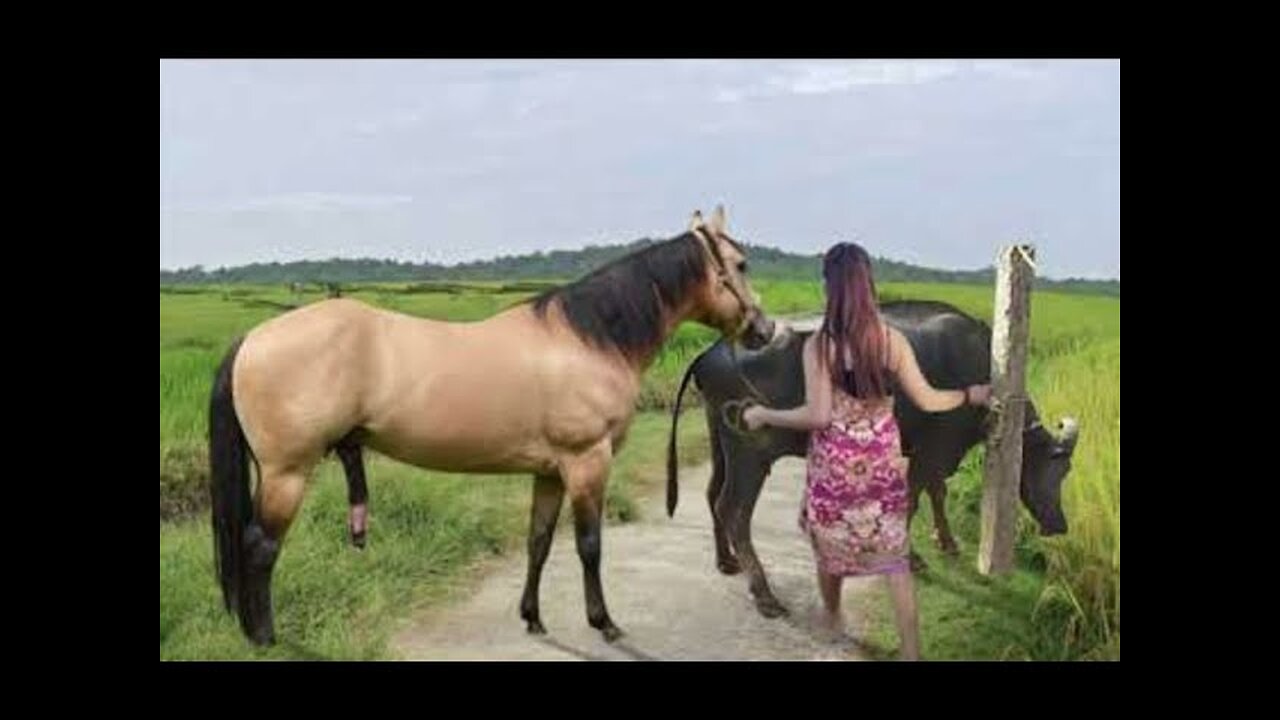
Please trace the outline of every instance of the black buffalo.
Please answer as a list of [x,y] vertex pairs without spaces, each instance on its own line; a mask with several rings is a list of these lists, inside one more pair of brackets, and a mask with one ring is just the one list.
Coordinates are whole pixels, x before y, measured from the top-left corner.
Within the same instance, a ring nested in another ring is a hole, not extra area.
[[[772,407],[787,408],[802,405],[805,399],[801,346],[811,332],[795,332],[783,341],[758,351],[733,350],[721,340],[695,359],[684,376],[675,403],[668,454],[667,513],[674,514],[677,498],[675,435],[682,397],[692,377],[704,398],[713,460],[713,473],[706,496],[712,511],[717,568],[730,576],[746,568],[759,611],[768,618],[787,613],[774,595],[752,546],[750,520],[765,478],[776,460],[784,456],[805,456],[808,440],[807,432],[770,427],[745,435],[727,425],[726,414],[733,416],[735,405],[752,396],[743,375]],[[935,539],[944,553],[958,552],[945,513],[946,479],[953,475],[967,452],[986,438],[989,410],[968,405],[945,413],[925,413],[900,392],[894,404],[905,455],[909,457],[910,513],[914,517],[922,489],[929,492],[934,517]],[[906,301],[882,304],[881,311],[886,322],[903,333],[912,345],[922,372],[933,387],[940,389],[962,389],[969,385],[990,382],[991,329],[951,305],[936,302]],[[1044,428],[1032,403],[1026,403],[1020,497],[1046,536],[1066,533],[1067,524],[1060,502],[1061,483],[1069,470],[1078,432],[1076,421],[1064,417],[1058,438]],[[923,562],[913,553],[913,566],[923,568]]]

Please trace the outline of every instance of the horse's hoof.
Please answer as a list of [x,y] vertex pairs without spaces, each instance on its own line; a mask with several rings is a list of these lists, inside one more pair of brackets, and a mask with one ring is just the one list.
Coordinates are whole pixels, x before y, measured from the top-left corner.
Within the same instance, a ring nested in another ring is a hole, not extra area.
[[276,640],[274,630],[271,626],[264,629],[260,628],[253,633],[250,638],[255,645],[266,648],[274,645]]
[[354,547],[358,549],[364,549],[366,545],[366,539],[367,535],[366,532],[361,532],[351,534],[351,541]]
[[741,572],[741,566],[737,559],[730,557],[731,558],[719,559],[716,564],[717,568],[722,574],[732,576]]
[[624,633],[619,628],[614,625],[610,624],[600,630],[605,641],[611,643],[623,637]]
[[945,555],[952,557],[957,557],[960,555],[960,551],[957,545],[953,543],[949,545],[942,545],[939,550]]
[[543,635],[548,633],[540,620],[535,619],[527,621],[527,633],[534,635]]
[[757,599],[756,603],[758,610],[765,618],[772,619],[789,615],[789,610],[776,599],[772,597]]

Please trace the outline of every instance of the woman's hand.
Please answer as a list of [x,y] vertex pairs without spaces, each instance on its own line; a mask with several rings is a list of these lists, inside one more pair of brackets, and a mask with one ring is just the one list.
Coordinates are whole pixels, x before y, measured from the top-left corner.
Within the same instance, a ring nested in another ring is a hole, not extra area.
[[992,387],[989,383],[988,384],[973,385],[966,388],[966,399],[969,404],[979,406],[990,408],[992,404]]
[[759,429],[765,425],[764,412],[764,408],[758,405],[753,404],[743,410],[742,417],[743,424],[750,431],[754,431]]

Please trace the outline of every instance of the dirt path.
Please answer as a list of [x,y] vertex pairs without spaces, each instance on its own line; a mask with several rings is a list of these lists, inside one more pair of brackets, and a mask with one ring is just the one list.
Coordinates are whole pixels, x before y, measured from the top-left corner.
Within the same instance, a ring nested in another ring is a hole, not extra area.
[[[756,509],[752,536],[778,598],[792,610],[787,618],[767,620],[756,611],[743,576],[725,577],[716,571],[705,489],[710,475],[710,464],[681,471],[681,502],[674,519],[666,518],[661,491],[645,501],[641,521],[605,527],[602,577],[610,614],[627,635],[611,645],[586,624],[582,574],[568,517],[563,517],[541,583],[541,611],[548,635],[528,635],[517,611],[526,571],[526,553],[518,552],[487,569],[474,591],[455,602],[411,618],[392,640],[392,653],[405,659],[574,660],[726,660],[863,659],[884,653],[846,638],[838,642],[824,641],[812,623],[818,602],[810,549],[796,525],[804,466],[799,458],[779,460]],[[846,581],[844,607],[853,635],[862,635],[860,608],[868,593],[885,592],[873,579]]]

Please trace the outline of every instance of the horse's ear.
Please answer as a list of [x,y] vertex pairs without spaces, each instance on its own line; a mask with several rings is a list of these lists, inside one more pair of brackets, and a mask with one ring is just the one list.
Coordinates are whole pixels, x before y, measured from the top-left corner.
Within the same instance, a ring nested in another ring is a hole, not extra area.
[[725,233],[727,226],[727,222],[725,212],[723,205],[717,205],[712,217],[711,224],[712,229],[719,233]]
[[703,223],[703,219],[700,210],[695,210],[692,216],[689,227],[689,231],[694,231],[702,227]]

